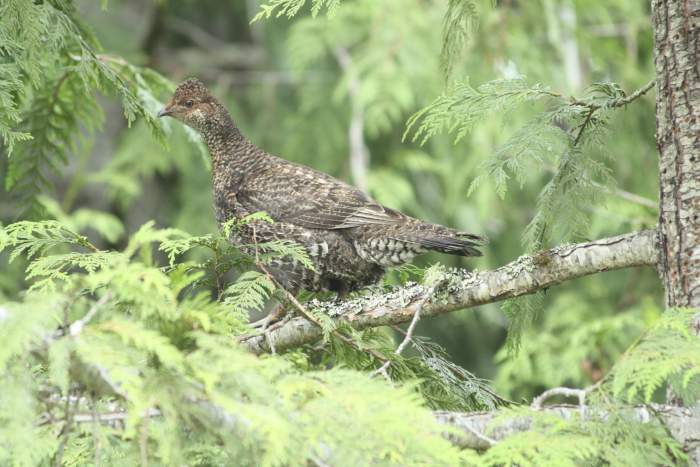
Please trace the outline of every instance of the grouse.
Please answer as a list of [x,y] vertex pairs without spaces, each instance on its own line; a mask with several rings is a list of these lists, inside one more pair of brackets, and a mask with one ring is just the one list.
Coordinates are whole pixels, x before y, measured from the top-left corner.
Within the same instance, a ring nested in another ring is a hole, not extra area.
[[[228,241],[233,245],[253,245],[281,239],[291,240],[305,247],[314,268],[310,270],[292,257],[279,258],[265,269],[284,287],[292,293],[302,290],[317,292],[336,291],[340,300],[345,300],[349,293],[378,282],[385,277],[387,270],[408,263],[417,255],[431,251],[470,257],[483,255],[475,248],[488,241],[483,237],[412,218],[378,203],[356,188],[322,172],[272,156],[249,141],[235,123],[223,103],[195,79],[188,79],[177,88],[169,104],[157,116],[170,116],[198,131],[210,149],[213,168],[213,200],[216,220],[220,230],[223,224],[234,218],[239,219],[256,212],[265,211],[274,223],[257,220],[231,231]],[[254,248],[248,247],[245,253],[255,256]]]

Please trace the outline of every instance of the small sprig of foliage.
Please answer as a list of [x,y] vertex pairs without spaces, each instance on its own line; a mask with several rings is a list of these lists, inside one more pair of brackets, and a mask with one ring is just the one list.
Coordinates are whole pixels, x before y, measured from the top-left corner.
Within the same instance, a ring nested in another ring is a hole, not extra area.
[[[276,9],[276,17],[285,16],[291,18],[297,14],[301,7],[305,6],[306,0],[272,0],[267,4],[261,5],[261,11],[256,14],[252,22],[265,18],[269,18]],[[327,8],[327,16],[330,20],[334,18],[340,5],[340,0],[311,0],[312,5],[311,10],[312,17],[315,18],[322,8]]]
[[478,29],[479,21],[476,5],[468,0],[449,0],[447,11],[443,20],[443,44],[440,56],[440,72],[443,77],[447,86],[451,84],[454,65],[459,59],[470,38],[470,32],[474,32]]

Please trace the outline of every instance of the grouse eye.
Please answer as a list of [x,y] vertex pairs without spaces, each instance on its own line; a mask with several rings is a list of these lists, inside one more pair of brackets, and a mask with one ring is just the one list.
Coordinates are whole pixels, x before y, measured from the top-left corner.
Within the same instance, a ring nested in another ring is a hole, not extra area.
[[185,106],[188,108],[189,108],[193,107],[194,103],[194,101],[192,100],[188,100],[185,102]]

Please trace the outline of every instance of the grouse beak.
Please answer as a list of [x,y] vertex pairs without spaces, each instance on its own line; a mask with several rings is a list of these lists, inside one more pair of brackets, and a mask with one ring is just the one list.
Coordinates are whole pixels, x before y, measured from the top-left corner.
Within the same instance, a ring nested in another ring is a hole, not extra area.
[[175,113],[174,112],[170,110],[167,107],[163,109],[157,114],[157,117],[160,117],[169,115],[173,113]]

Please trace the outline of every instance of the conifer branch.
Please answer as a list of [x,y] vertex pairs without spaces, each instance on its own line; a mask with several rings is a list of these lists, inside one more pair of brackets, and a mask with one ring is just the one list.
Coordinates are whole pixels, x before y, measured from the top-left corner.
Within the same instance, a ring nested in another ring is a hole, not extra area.
[[[534,293],[573,279],[595,273],[639,266],[655,266],[658,256],[655,246],[656,229],[651,229],[591,242],[561,246],[532,255],[526,255],[498,269],[474,274],[464,271],[452,273],[444,285],[437,289],[434,297],[422,309],[423,316],[435,316],[458,310],[505,300]],[[414,285],[389,294],[372,297],[365,297],[338,305],[324,303],[320,304],[322,312],[330,315],[337,324],[343,323],[357,330],[380,326],[400,324],[411,321],[427,290],[424,286]],[[318,341],[322,336],[322,328],[298,316],[271,332],[278,352]],[[270,349],[263,336],[256,336],[245,341],[245,345],[256,354],[269,353]]]
[[568,100],[571,107],[575,105],[589,108],[592,110],[597,110],[606,107],[622,107],[630,103],[645,94],[655,86],[655,81],[653,80],[632,94],[625,98],[616,100],[615,102],[609,105],[601,104],[594,102],[577,99],[558,93],[550,91],[540,91],[552,96]]

